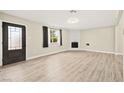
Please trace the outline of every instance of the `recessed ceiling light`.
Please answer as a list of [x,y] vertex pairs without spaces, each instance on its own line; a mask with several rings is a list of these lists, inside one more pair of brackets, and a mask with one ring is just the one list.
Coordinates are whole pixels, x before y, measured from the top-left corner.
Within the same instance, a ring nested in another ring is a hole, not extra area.
[[76,16],[75,18],[75,14],[78,12],[74,10],[72,10],[69,12],[73,15],[66,21],[70,24],[74,24],[79,22],[79,20]]
[[79,19],[75,17],[71,17],[66,21],[70,24],[74,24],[79,22]]

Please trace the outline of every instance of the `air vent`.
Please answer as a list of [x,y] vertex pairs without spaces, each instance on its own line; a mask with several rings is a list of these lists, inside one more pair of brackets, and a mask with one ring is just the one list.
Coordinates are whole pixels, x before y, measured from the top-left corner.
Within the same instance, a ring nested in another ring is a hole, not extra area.
[[71,45],[72,48],[78,48],[78,42],[72,42]]

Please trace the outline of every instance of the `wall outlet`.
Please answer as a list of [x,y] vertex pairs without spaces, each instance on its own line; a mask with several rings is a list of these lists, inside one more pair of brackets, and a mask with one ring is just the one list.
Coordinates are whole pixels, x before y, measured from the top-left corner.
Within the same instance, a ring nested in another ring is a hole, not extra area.
[[90,46],[90,44],[88,43],[86,43],[86,46]]

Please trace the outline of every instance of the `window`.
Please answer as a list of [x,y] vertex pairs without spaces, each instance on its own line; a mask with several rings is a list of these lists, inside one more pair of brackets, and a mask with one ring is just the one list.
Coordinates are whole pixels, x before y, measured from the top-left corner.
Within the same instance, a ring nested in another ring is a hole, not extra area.
[[8,26],[8,50],[11,50],[22,49],[22,28],[12,26]]
[[52,46],[60,46],[60,30],[58,29],[49,28],[49,45]]

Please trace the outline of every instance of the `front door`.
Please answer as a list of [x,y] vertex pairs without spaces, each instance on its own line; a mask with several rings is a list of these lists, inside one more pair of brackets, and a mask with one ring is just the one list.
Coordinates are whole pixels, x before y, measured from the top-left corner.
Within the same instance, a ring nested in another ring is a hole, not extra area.
[[3,65],[9,64],[21,61],[24,61],[26,58],[26,30],[25,26],[20,25],[16,24],[3,22],[2,24],[3,30]]

